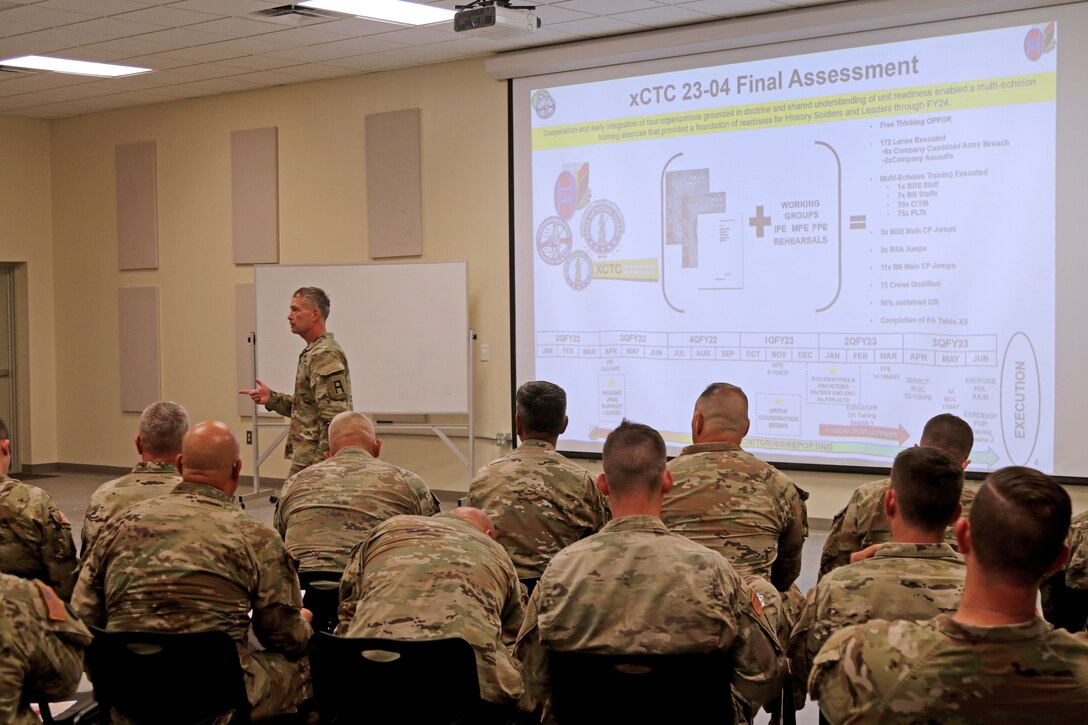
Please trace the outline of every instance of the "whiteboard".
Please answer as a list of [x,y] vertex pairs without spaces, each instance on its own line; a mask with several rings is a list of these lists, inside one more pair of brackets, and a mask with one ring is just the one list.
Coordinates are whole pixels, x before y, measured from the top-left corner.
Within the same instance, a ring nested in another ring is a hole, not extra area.
[[451,262],[324,266],[255,266],[255,284],[257,319],[257,376],[274,390],[293,393],[298,358],[306,342],[290,332],[287,316],[292,293],[300,287],[315,286],[324,289],[332,301],[327,326],[346,353],[350,374],[354,409],[371,414],[469,413],[469,346],[467,261]]

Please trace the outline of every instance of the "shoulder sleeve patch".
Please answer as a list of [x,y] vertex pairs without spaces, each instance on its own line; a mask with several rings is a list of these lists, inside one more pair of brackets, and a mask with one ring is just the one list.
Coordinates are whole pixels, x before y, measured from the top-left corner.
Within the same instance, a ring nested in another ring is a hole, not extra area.
[[68,617],[66,607],[54,590],[49,586],[38,580],[34,580],[47,611],[47,616],[50,621],[62,622],[67,621]]

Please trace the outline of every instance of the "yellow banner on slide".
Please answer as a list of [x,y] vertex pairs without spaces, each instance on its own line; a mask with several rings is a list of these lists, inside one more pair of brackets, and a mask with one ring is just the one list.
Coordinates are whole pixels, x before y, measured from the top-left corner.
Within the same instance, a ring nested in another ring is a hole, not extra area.
[[817,97],[786,100],[642,116],[624,117],[583,123],[538,127],[532,129],[533,151],[764,129],[895,116],[906,117],[924,114],[939,114],[970,109],[1053,101],[1056,97],[1056,72],[1042,73]]
[[593,279],[610,279],[636,281],[657,281],[660,277],[658,259],[638,259],[636,260],[617,260],[597,261],[593,262]]

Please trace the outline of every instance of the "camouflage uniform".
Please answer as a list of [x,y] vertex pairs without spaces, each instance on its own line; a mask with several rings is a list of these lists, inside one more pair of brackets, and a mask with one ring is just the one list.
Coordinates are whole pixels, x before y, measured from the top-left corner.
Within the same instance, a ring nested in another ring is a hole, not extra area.
[[343,351],[331,333],[324,333],[309,343],[299,356],[294,396],[272,391],[265,406],[269,410],[292,419],[284,456],[292,461],[291,475],[323,459],[323,453],[328,450],[328,427],[335,414],[352,410],[352,395],[347,361]]
[[81,537],[81,551],[84,558],[88,556],[92,546],[105,523],[122,510],[137,502],[169,493],[182,479],[174,463],[141,461],[129,474],[102,484],[92,495],[85,514]]
[[525,668],[526,683],[534,703],[544,702],[550,693],[546,650],[595,652],[605,654],[669,654],[728,651],[735,666],[734,690],[746,714],[778,693],[786,663],[777,639],[755,601],[751,590],[722,556],[669,530],[653,516],[626,516],[610,521],[601,531],[566,548],[553,558],[531,598],[514,652]]
[[922,623],[877,620],[835,632],[817,656],[809,687],[819,699],[821,711],[831,723],[940,723],[944,725],[973,725],[979,723],[1080,722],[1088,708],[1088,635],[1056,630],[1039,617],[1017,625],[987,627],[962,625],[946,614]]
[[[170,494],[135,504],[113,518],[103,530],[81,572],[73,599],[73,608],[87,623],[114,631],[195,632],[217,630],[226,631],[236,640],[255,720],[292,709],[309,694],[309,662],[304,656],[312,628],[300,615],[301,597],[297,575],[277,533],[240,510],[225,493],[208,485],[182,481]],[[249,625],[266,651],[252,651],[247,643]]]
[[446,513],[432,517],[398,516],[379,524],[354,552],[341,582],[338,635],[405,640],[426,640],[457,637],[465,640],[475,649],[481,697],[488,702],[509,706],[518,704],[525,697],[520,670],[510,651],[524,614],[524,590],[504,549],[466,521]]
[[68,610],[52,589],[38,581],[31,581],[0,573],[0,722],[18,725],[40,725],[41,719],[31,711],[28,703],[40,700],[56,701],[74,694],[82,674],[82,649],[91,642],[91,633]]
[[610,518],[608,506],[590,473],[555,451],[554,446],[545,441],[528,439],[516,449],[483,467],[471,482],[465,504],[485,511],[494,523],[496,540],[506,548],[521,578],[540,577],[551,558],[561,549],[599,530]]
[[940,614],[954,612],[960,602],[966,568],[963,561],[948,544],[915,544],[891,542],[883,544],[872,558],[839,568],[821,580],[809,593],[804,610],[791,638],[789,653],[798,706],[803,706],[806,684],[813,660],[830,635],[844,627],[877,619],[923,621]]
[[790,479],[773,467],[744,451],[735,443],[715,442],[687,446],[667,465],[674,478],[673,490],[665,496],[662,506],[662,519],[668,528],[722,554],[741,575],[754,574],[769,579],[780,592],[788,589],[800,573],[802,548],[808,533],[807,513],[804,501],[807,497]]
[[416,474],[376,458],[360,447],[345,447],[334,456],[297,473],[285,483],[275,510],[274,525],[283,538],[288,551],[299,563],[300,571],[344,571],[352,550],[380,522],[399,514],[422,515],[429,516],[438,513],[426,484]]
[[1070,551],[1070,557],[1065,567],[1044,580],[1041,590],[1043,611],[1046,618],[1057,626],[1074,631],[1082,630],[1088,632],[1088,510],[1076,516],[1072,520],[1067,540]]
[[64,600],[70,599],[74,583],[74,572],[77,562],[76,552],[69,521],[57,507],[49,494],[40,488],[0,475],[0,572],[26,578],[37,578],[53,587]]
[[[883,510],[883,496],[891,487],[890,478],[863,484],[854,492],[846,506],[835,516],[822,553],[819,574],[821,578],[834,568],[850,563],[850,554],[864,549],[873,544],[891,541],[890,524]],[[962,517],[967,517],[975,496],[974,492],[965,487],[961,495]],[[945,541],[956,550],[954,527],[949,527],[945,534]]]

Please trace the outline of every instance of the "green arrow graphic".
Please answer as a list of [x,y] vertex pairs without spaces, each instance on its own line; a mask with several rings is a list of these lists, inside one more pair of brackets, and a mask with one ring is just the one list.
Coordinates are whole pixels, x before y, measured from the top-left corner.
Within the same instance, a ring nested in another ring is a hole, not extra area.
[[814,440],[792,440],[760,438],[746,437],[742,443],[743,448],[803,453],[824,453],[855,454],[892,459],[902,450],[899,446],[869,443],[834,442]]

